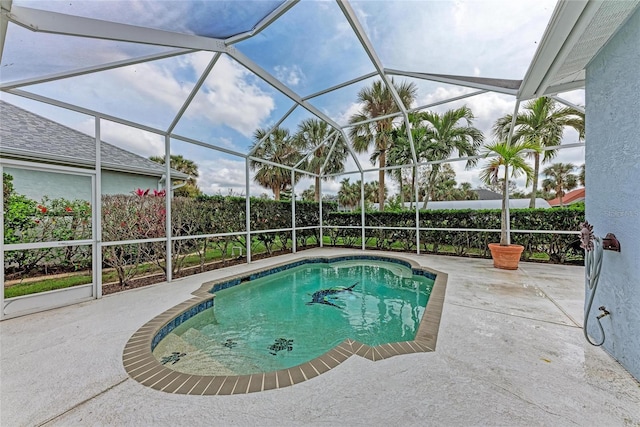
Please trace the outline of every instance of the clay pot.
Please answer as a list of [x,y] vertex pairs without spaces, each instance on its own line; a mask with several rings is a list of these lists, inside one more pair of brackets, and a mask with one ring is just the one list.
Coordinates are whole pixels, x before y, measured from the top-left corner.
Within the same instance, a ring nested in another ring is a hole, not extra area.
[[525,246],[512,244],[507,246],[502,246],[497,243],[490,243],[488,244],[494,263],[494,267],[497,268],[510,270],[514,270],[518,269],[518,263]]

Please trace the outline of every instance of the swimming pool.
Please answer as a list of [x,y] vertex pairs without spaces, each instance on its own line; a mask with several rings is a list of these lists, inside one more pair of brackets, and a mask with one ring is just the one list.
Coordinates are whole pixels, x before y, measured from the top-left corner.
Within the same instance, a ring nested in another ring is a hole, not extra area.
[[349,260],[329,263],[306,264],[253,280],[247,285],[236,286],[217,292],[213,306],[183,322],[157,344],[153,352],[157,359],[165,363],[174,353],[185,354],[177,361],[171,361],[171,368],[184,373],[203,375],[243,375],[281,370],[302,364],[320,356],[348,338],[373,346],[414,339],[433,284],[433,279],[423,276],[413,275],[410,268],[398,264],[376,260]]
[[192,299],[169,310],[146,324],[130,340],[123,355],[125,368],[130,376],[145,385],[169,392],[191,394],[237,394],[283,387],[312,378],[336,366],[355,353],[374,361],[400,354],[434,351],[447,275],[418,266],[415,262],[395,257],[360,255],[328,258],[306,258],[214,282],[205,283]]

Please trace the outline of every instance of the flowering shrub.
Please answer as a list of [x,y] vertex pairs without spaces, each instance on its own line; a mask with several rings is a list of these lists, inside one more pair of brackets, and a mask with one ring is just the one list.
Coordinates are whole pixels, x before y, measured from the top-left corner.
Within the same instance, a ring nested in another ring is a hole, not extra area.
[[[207,211],[194,198],[188,197],[177,197],[172,199],[172,236],[193,236],[207,233],[207,227],[209,216]],[[172,273],[175,274],[183,268],[186,255],[196,253],[200,260],[201,272],[204,268],[204,264],[206,257],[206,252],[209,242],[208,238],[195,238],[191,239],[174,239],[172,242]],[[160,257],[156,257],[156,263],[166,272],[166,265]]]
[[[156,238],[165,236],[165,225],[166,217],[165,198],[163,192],[157,192],[153,195],[149,195],[150,190],[137,189],[133,196],[125,195],[102,195],[102,241],[107,242]],[[133,277],[138,273],[141,263],[155,260],[157,255],[164,254],[164,242],[156,242],[154,243],[136,244],[105,246],[102,253],[103,263],[116,270],[120,284],[124,286]]]
[[[45,197],[38,203],[12,191],[4,202],[5,221],[4,226],[4,244],[10,244],[91,239],[91,208],[89,202],[81,200],[52,199]],[[5,268],[8,275],[19,273],[26,274],[38,268],[73,270],[83,269],[90,265],[91,261],[90,249],[85,246],[68,246],[64,247],[43,248],[20,251],[9,251],[5,253]]]

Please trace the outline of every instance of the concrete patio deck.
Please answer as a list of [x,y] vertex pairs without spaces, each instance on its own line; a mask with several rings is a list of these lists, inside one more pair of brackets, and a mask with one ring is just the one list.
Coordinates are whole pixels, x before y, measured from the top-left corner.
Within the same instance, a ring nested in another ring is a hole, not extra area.
[[[489,260],[424,255],[398,254],[449,275],[436,352],[411,354],[373,362],[354,355],[337,367],[313,379],[286,388],[243,395],[219,396],[194,396],[170,394],[150,389],[129,378],[122,365],[122,351],[127,341],[138,328],[159,313],[189,298],[202,282],[241,272],[247,266],[236,266],[146,288],[135,289],[85,303],[0,322],[0,426],[24,426],[129,425],[133,426],[198,425],[259,425],[263,426],[342,425],[416,425],[475,426],[480,425],[541,426],[587,425],[640,426],[640,384],[602,349],[593,347],[584,340],[581,329],[584,286],[582,267],[522,263],[518,272],[493,269]],[[277,262],[320,254],[326,256],[358,251],[332,249],[315,249],[253,263],[252,268]]]

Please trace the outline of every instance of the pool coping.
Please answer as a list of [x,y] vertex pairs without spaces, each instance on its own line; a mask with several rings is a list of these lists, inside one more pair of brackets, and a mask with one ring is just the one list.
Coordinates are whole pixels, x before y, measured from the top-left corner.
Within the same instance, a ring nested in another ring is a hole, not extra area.
[[[435,351],[448,277],[446,273],[422,266],[413,260],[395,256],[361,254],[357,255],[311,256],[282,262],[205,283],[192,293],[193,297],[163,312],[146,323],[131,336],[123,350],[123,365],[128,375],[141,384],[156,390],[177,394],[198,395],[220,395],[243,394],[286,387],[308,380],[336,367],[354,354],[375,362],[399,355]],[[245,278],[257,275],[265,275],[266,271],[280,270],[293,264],[299,265],[319,259],[334,262],[344,259],[352,259],[383,260],[410,264],[412,271],[427,272],[435,276],[434,284],[414,340],[370,346],[348,338],[324,354],[300,365],[285,369],[264,373],[234,376],[193,375],[176,371],[165,366],[153,356],[154,339],[163,331],[171,331],[176,325],[174,321],[187,313],[197,312],[213,305],[215,295],[210,292],[216,285],[236,282],[238,286],[249,281]]]

